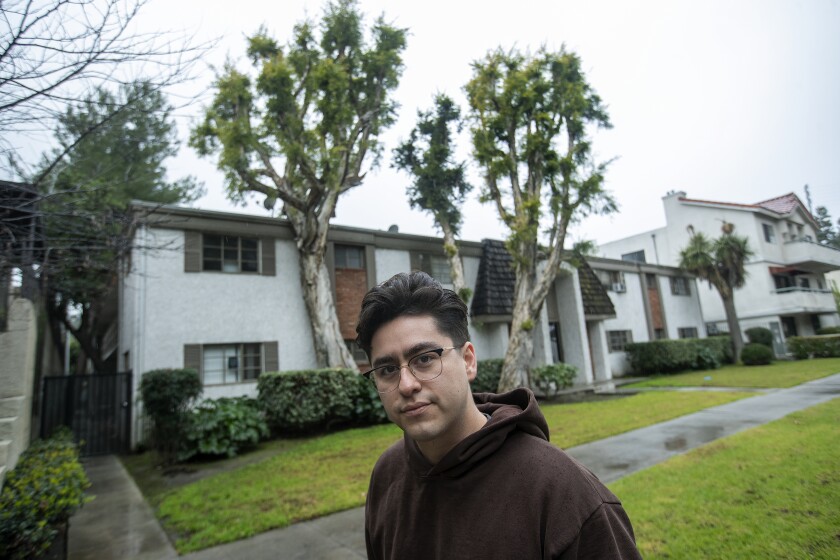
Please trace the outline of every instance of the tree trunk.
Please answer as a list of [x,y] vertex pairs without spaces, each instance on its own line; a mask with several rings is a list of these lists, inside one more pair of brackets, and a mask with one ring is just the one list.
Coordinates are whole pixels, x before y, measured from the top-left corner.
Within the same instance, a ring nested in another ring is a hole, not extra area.
[[454,233],[449,223],[444,220],[439,219],[438,222],[443,231],[444,243],[444,250],[447,256],[449,264],[451,280],[455,291],[461,298],[468,305],[471,298],[472,292],[466,284],[462,261],[461,260]]
[[743,348],[743,339],[736,311],[734,299],[734,294],[726,296],[721,294],[730,335],[733,345],[733,354],[735,364],[739,364],[741,352]]
[[304,298],[312,329],[316,360],[319,367],[335,367],[357,369],[355,362],[341,335],[335,308],[329,274],[324,261],[324,254],[300,250],[300,275]]
[[533,354],[533,337],[534,319],[531,313],[531,300],[534,284],[534,272],[523,270],[517,274],[514,298],[514,307],[509,340],[498,388],[499,393],[508,392],[518,387],[530,385],[530,364]]

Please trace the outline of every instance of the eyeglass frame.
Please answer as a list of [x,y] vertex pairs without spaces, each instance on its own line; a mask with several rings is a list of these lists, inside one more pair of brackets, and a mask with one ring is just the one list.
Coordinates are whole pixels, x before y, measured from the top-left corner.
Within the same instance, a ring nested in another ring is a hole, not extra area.
[[[389,393],[397,389],[401,382],[403,368],[407,368],[411,375],[420,383],[433,381],[441,376],[443,372],[443,368],[442,355],[444,351],[461,348],[470,341],[466,341],[459,346],[432,348],[417,353],[407,360],[405,364],[398,364],[400,375],[394,387],[385,391],[380,391],[373,376],[374,371],[394,364],[387,364],[370,369],[362,374],[374,385],[378,393],[383,394]],[[441,362],[440,372],[436,376],[429,379],[420,379],[409,364],[413,359],[428,353],[436,353]]]

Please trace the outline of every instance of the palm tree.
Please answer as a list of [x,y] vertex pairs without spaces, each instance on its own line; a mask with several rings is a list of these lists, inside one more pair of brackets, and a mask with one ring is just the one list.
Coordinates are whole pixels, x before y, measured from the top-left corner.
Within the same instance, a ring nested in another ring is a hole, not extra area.
[[735,363],[739,362],[743,343],[743,339],[734,302],[734,290],[744,286],[747,274],[744,265],[753,254],[747,238],[733,235],[734,225],[725,221],[722,228],[723,233],[719,238],[712,240],[701,232],[695,232],[692,226],[688,226],[690,236],[688,244],[680,252],[680,268],[706,281],[717,290],[722,300],[729,330],[733,345]]

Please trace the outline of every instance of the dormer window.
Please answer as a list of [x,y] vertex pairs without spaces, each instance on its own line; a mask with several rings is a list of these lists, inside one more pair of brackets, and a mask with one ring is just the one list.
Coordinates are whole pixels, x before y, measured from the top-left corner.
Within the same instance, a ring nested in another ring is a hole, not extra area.
[[764,238],[767,243],[775,243],[776,238],[775,235],[775,230],[773,226],[765,223],[766,224],[762,224]]

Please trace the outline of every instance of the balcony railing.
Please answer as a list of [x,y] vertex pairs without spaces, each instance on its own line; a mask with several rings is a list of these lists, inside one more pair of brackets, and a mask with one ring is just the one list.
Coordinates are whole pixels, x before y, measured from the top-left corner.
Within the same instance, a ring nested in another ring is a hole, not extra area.
[[831,290],[824,289],[808,288],[797,286],[791,287],[782,288],[772,291],[776,295],[771,302],[767,302],[780,313],[821,313],[835,311],[834,299]]
[[784,242],[784,251],[786,264],[794,266],[799,266],[808,270],[816,272],[828,272],[832,270],[840,269],[840,250],[811,241],[801,238]]

